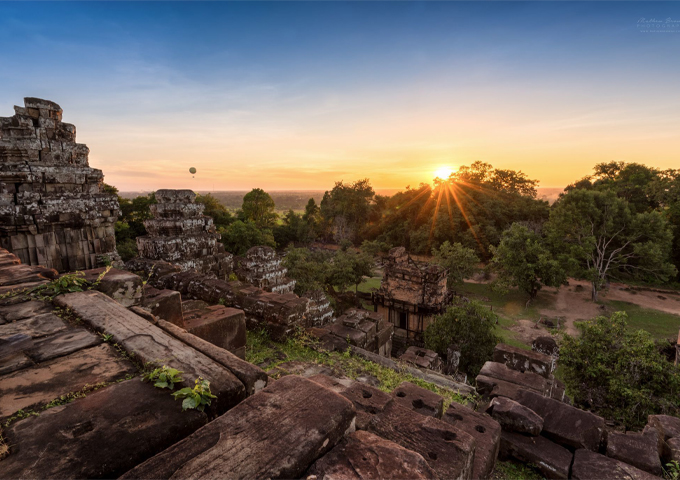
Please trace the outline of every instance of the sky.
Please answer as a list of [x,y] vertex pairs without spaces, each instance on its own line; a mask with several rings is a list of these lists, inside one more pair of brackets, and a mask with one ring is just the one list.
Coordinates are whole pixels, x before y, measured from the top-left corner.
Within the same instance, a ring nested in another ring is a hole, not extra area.
[[281,2],[0,2],[0,116],[10,116],[25,96],[55,100],[64,109],[64,121],[77,125],[77,140],[90,146],[90,166],[104,170],[105,181],[123,191],[189,187],[195,190],[300,189],[330,189],[335,182],[369,178],[375,188],[401,188],[431,181],[437,171],[482,160],[498,168],[521,170],[544,187],[562,187],[590,173],[595,163],[613,161],[639,162],[659,168],[680,168],[680,2]]

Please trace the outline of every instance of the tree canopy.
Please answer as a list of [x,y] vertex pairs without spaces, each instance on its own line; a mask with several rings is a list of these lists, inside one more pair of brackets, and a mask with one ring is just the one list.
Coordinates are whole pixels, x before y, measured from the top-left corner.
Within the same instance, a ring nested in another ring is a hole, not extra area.
[[559,199],[552,208],[549,221],[546,225],[549,241],[568,272],[575,276],[591,280],[593,300],[597,300],[597,294],[606,284],[609,278],[636,278],[646,280],[666,280],[676,273],[675,267],[668,261],[673,237],[666,218],[658,211],[632,213],[627,201],[619,197],[612,191],[573,189]]
[[433,248],[432,253],[435,263],[448,270],[447,287],[451,290],[457,286],[462,285],[465,279],[471,277],[477,270],[477,266],[480,260],[473,249],[465,247],[460,243],[451,244],[447,239],[439,248]]
[[496,247],[490,246],[493,254],[491,265],[499,273],[494,285],[496,290],[505,291],[510,287],[517,287],[522,291],[528,294],[530,299],[534,299],[543,286],[558,287],[566,283],[567,278],[564,270],[545,245],[541,236],[522,225],[514,223],[509,229],[503,232],[500,244]]
[[257,227],[264,228],[270,228],[274,226],[277,216],[275,212],[275,203],[271,196],[266,192],[259,188],[255,188],[245,195],[243,199],[242,212],[244,221],[253,221]]

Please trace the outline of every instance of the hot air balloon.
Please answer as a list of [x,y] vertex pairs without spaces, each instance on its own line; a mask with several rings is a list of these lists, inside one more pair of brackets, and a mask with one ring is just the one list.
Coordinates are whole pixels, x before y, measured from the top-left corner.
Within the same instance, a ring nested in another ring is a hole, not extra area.
[[[195,167],[191,167],[189,170],[189,172],[193,175],[197,172],[196,168]],[[195,177],[191,177],[193,178]]]

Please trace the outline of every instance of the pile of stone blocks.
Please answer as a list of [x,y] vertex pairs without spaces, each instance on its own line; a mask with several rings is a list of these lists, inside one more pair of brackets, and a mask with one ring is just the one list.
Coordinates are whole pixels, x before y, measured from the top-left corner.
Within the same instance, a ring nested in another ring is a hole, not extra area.
[[653,415],[643,432],[607,433],[604,419],[590,412],[568,405],[563,386],[552,374],[556,357],[499,344],[494,352],[493,361],[485,363],[477,379],[478,392],[491,399],[486,411],[502,426],[499,459],[511,458],[535,465],[546,478],[611,479],[623,478],[650,479],[662,475],[661,463],[664,453],[664,440],[674,426],[680,430],[680,419]]
[[24,107],[15,106],[15,116],[0,118],[0,246],[16,254],[24,265],[42,265],[62,272],[94,268],[120,260],[116,251],[114,225],[120,212],[116,195],[103,192],[103,171],[89,167],[88,160],[89,148],[84,144],[76,143],[76,127],[62,121],[62,108],[54,102],[35,98],[24,98]]
[[399,357],[399,360],[410,363],[418,367],[439,372],[442,370],[442,363],[441,359],[437,353],[431,350],[415,346],[411,346],[407,348],[406,352]]
[[249,249],[246,253],[245,257],[236,257],[234,261],[234,270],[239,280],[246,282],[270,292],[282,294],[292,293],[295,287],[296,281],[287,277],[287,269],[282,266],[282,260],[276,253],[273,248],[266,246],[256,246]]
[[305,323],[305,327],[321,327],[335,321],[334,312],[331,306],[329,298],[320,290],[316,290],[314,291],[305,293],[303,297],[309,300]]
[[385,320],[381,314],[361,309],[352,308],[348,310],[333,323],[321,328],[313,328],[313,333],[325,344],[336,350],[345,350],[349,344],[384,357],[390,357],[392,349],[392,336],[395,328]]
[[143,221],[148,234],[136,239],[140,257],[145,259],[166,261],[178,266],[183,271],[193,270],[205,274],[212,274],[224,280],[233,270],[233,256],[225,251],[211,217],[203,215],[204,205],[195,203],[196,194],[190,190],[159,190],[154,193],[157,203],[150,206],[153,218]]

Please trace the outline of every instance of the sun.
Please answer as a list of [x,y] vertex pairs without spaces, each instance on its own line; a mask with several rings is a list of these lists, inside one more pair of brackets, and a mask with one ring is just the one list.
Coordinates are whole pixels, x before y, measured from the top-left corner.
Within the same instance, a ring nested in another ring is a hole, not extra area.
[[449,166],[441,166],[434,172],[435,178],[439,178],[443,180],[447,180],[449,177],[455,170],[453,167]]

